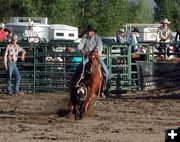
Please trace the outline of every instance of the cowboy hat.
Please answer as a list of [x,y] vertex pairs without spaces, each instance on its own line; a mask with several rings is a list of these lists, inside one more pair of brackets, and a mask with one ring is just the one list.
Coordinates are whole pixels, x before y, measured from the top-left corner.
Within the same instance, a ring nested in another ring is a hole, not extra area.
[[18,36],[17,35],[13,35],[11,39],[12,40],[18,40]]
[[1,23],[0,26],[0,28],[4,29],[5,28],[5,24],[3,23]]
[[34,22],[33,21],[29,21],[28,26],[33,26],[34,24]]
[[119,32],[124,33],[126,31],[123,29],[119,29]]
[[6,28],[4,28],[4,32],[8,32],[10,35],[11,31]]
[[139,28],[135,28],[131,31],[133,32],[137,32],[139,33],[141,32],[137,29]]
[[86,29],[87,33],[88,32],[92,31],[97,32],[97,29],[92,25],[88,25]]
[[170,20],[169,22],[167,18],[164,19],[164,21],[163,19],[161,23],[163,24],[167,23],[165,24],[170,24]]

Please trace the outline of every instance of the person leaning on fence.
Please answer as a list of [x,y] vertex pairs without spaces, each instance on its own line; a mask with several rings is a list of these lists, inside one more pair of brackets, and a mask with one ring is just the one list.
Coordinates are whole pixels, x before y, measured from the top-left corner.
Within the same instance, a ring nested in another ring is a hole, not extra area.
[[[157,48],[159,52],[165,52],[166,50],[170,53],[174,53],[174,49],[175,51],[174,47],[169,45],[168,43],[172,42],[172,32],[169,26],[170,24],[170,20],[169,22],[167,18],[163,19],[165,20],[162,20],[161,24],[162,24],[158,30],[157,34],[158,36],[158,40],[156,40],[160,42],[160,46],[158,47]],[[171,59],[170,58],[174,57],[174,55],[171,55],[167,58]]]
[[6,28],[4,29],[5,35],[5,39],[4,37],[5,41],[6,41],[10,42],[11,40],[11,31]]
[[139,28],[135,28],[132,30],[132,34],[128,37],[128,44],[134,44],[132,47],[132,51],[133,53],[138,52],[139,52],[139,46],[136,44],[138,44],[138,40],[140,32],[138,29]]
[[[21,47],[17,44],[18,38],[18,36],[16,35],[14,35],[11,40],[11,43],[7,45],[5,52],[4,59],[5,68],[7,72],[7,95],[12,95],[10,96],[17,95],[23,95],[24,93],[19,91],[20,83],[21,76],[20,75],[18,68],[16,64],[18,59],[18,55],[21,51],[22,55],[21,53],[21,60],[24,61],[25,59],[25,55],[26,51]],[[16,75],[15,76],[15,82],[14,91],[12,91],[11,81],[12,79],[12,74]]]
[[160,42],[167,43],[172,41],[172,32],[169,26],[170,22],[170,20],[169,22],[167,18],[166,18],[161,22],[162,26],[160,26],[159,30],[158,28],[157,36],[158,34],[157,40]]
[[[83,59],[82,56],[74,55],[72,54],[68,57],[66,57],[66,63],[67,61],[70,65],[67,66],[67,69],[69,69],[73,71],[74,70],[76,70],[77,66],[81,63]],[[66,47],[66,50],[64,51],[69,52],[75,52],[75,49],[72,47]]]
[[124,29],[121,29],[117,31],[116,34],[116,42],[120,43],[121,44],[125,44],[127,42],[126,35]]
[[179,27],[176,31],[175,42],[180,42],[180,25]]
[[[88,25],[86,29],[86,33],[88,33],[84,36],[83,37],[79,44],[77,48],[77,50],[85,54],[86,55],[85,59],[84,59],[82,64],[83,64],[84,67],[89,60],[89,56],[92,51],[97,50],[97,51],[99,55],[100,57],[101,55],[102,55],[103,47],[101,38],[96,34],[97,30],[96,29],[93,25]],[[107,68],[106,65],[101,57],[100,58],[99,56],[99,62],[101,65],[103,73],[103,75],[105,78],[103,82],[103,88],[104,88],[103,90],[107,89],[106,88],[107,82],[108,84],[109,73]],[[81,63],[77,68],[78,71],[81,66]],[[104,93],[100,94],[104,97]],[[76,72],[75,75],[76,77]]]
[[23,34],[24,38],[24,40],[30,43],[38,43],[39,41],[39,37],[37,32],[33,29],[34,23],[35,22],[31,21],[28,23],[28,29],[25,30]]

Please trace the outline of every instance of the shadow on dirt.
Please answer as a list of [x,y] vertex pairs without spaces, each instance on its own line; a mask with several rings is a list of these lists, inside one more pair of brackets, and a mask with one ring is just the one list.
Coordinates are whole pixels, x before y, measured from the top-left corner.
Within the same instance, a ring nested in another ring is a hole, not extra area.
[[174,92],[158,91],[145,91],[143,92],[139,91],[139,92],[137,91],[133,93],[133,91],[131,94],[123,95],[119,94],[117,95],[115,94],[111,95],[111,94],[107,96],[107,98],[112,99],[143,99],[147,100],[152,99],[157,99],[161,100],[166,99],[173,99],[175,100],[180,99],[180,92]]
[[68,109],[60,109],[57,111],[57,115],[60,117],[65,117],[67,116],[72,112]]

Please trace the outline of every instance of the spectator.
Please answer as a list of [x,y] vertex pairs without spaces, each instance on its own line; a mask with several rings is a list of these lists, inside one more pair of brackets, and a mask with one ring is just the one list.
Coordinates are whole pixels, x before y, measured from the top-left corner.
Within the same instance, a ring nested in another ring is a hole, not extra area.
[[[5,68],[7,71],[7,94],[12,96],[15,95],[23,95],[23,93],[21,92],[19,92],[20,80],[21,77],[17,66],[16,63],[18,59],[18,54],[19,52],[23,53],[21,55],[21,60],[24,61],[25,59],[25,55],[26,51],[21,47],[17,44],[18,38],[18,36],[16,35],[14,35],[11,40],[11,43],[7,45],[5,52],[4,59]],[[15,76],[15,85],[14,92],[12,91],[11,82],[12,76],[13,72]]]
[[[71,68],[69,69],[75,70],[80,63],[81,63],[83,59],[82,60],[82,56],[72,55],[71,54],[70,58],[66,58],[68,62],[70,62],[71,65],[67,67],[69,68],[67,69]],[[75,49],[71,47],[66,47],[66,52],[75,52]]]
[[126,39],[126,35],[124,29],[120,29],[120,30],[116,32],[116,42],[120,43],[121,44],[125,44],[127,40]]
[[[52,47],[50,52],[50,56],[47,56],[46,59],[47,62],[62,63],[63,61],[64,60],[60,57],[55,55],[55,51],[54,47]],[[60,65],[58,68],[59,70],[63,68],[63,65]]]
[[169,26],[170,22],[170,20],[169,22],[167,18],[166,18],[161,22],[162,26],[158,29],[158,38],[159,42],[167,43],[172,41],[172,33]]
[[133,45],[132,50],[133,53],[136,52],[140,51],[139,50],[139,48],[137,44],[138,44],[138,40],[140,32],[138,29],[139,28],[134,28],[131,35],[130,35],[128,39],[128,43],[130,44],[136,44],[134,45]]
[[[174,53],[174,47],[169,45],[169,44],[166,43],[172,42],[172,31],[171,31],[169,26],[170,24],[170,20],[169,22],[167,18],[164,18],[166,19],[162,20],[161,24],[162,24],[158,30],[157,34],[158,36],[158,41],[161,42],[159,47],[157,47],[158,51],[161,52],[165,52]],[[169,55],[168,59],[174,58],[174,57],[173,53],[172,56],[170,53],[170,57]],[[167,59],[166,56],[159,54],[159,55],[165,59]]]
[[0,42],[2,42],[6,40],[6,35],[5,30],[4,32],[5,27],[4,23],[1,23],[0,26]]
[[4,29],[5,35],[5,41],[11,41],[11,37],[10,36],[11,32],[7,29],[6,28]]
[[175,41],[175,42],[179,42],[178,41],[180,42],[180,31],[180,27],[179,27],[176,32]]
[[[59,54],[54,52],[56,51],[55,50],[54,47],[52,47],[46,52],[49,53],[49,54],[50,55],[45,58],[47,63],[48,64],[51,66],[47,66],[47,70],[45,70],[49,72],[49,73],[47,77],[48,82],[47,86],[51,87],[55,85],[57,87],[62,87],[62,83],[58,81],[63,80],[62,74],[61,76],[62,71],[59,70],[62,70],[64,68],[63,61],[63,59],[57,55]],[[53,81],[57,81],[60,83],[53,83]]]
[[28,25],[28,29],[25,30],[23,34],[25,41],[29,42],[30,43],[38,43],[39,41],[38,33],[33,29],[34,23],[33,21],[30,21]]

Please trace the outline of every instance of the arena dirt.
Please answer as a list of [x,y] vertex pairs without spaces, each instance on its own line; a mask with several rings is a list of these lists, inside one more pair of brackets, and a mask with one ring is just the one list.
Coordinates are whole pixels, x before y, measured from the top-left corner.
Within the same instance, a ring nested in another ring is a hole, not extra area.
[[74,121],[73,116],[69,114],[67,105],[68,101],[68,95],[63,93],[59,94],[51,94],[28,95],[16,97],[10,97],[0,93],[0,142],[163,142],[165,138],[165,128],[177,127],[180,126],[180,94],[156,94],[147,93],[143,94],[139,93],[134,93],[124,96],[116,96],[104,99],[97,99],[89,111],[84,117],[83,120]]

